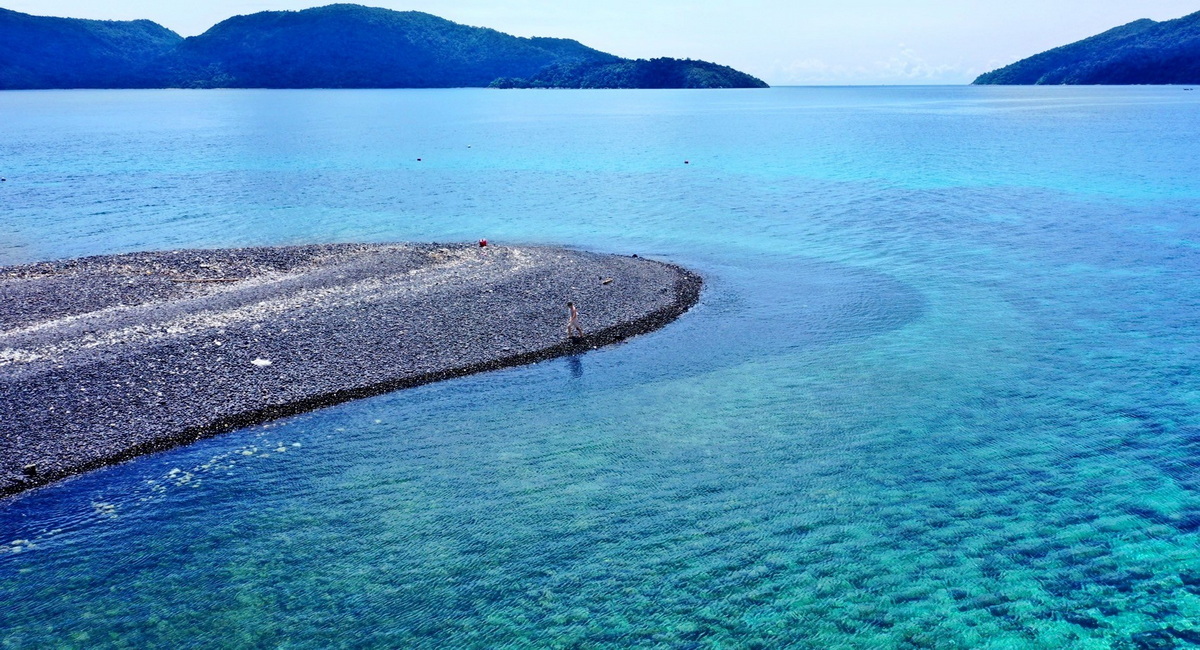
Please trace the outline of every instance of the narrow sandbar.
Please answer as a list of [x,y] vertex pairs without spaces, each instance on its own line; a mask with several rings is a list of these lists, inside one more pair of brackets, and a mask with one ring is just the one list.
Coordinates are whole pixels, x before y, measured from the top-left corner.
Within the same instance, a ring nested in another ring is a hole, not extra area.
[[[582,352],[665,326],[697,302],[702,281],[697,275],[674,265],[632,256],[607,255],[560,248],[425,244],[343,244],[290,247],[169,251],[103,256],[0,268],[0,496],[12,494],[94,468],[276,418],[425,383]],[[578,341],[566,338],[566,301],[578,304],[586,336]]]

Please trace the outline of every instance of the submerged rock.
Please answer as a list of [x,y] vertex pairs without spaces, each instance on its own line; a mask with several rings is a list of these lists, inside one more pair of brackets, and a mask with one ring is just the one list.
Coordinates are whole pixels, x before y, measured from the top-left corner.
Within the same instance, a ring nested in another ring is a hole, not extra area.
[[1165,650],[1177,647],[1177,643],[1175,637],[1167,630],[1152,630],[1133,634],[1130,639],[1134,646],[1140,650]]

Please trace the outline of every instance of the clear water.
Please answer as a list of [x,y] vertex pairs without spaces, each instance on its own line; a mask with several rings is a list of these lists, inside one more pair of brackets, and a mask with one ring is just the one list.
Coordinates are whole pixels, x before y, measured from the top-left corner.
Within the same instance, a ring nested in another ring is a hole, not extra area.
[[672,259],[703,272],[708,282],[701,306],[664,330],[603,351],[359,401],[137,460],[0,502],[0,647],[780,647],[1166,647],[1200,637],[1200,350],[1200,98],[1178,88],[961,88],[780,89],[739,92],[256,91],[0,93],[0,264],[143,249],[341,241],[458,240],[559,244]]

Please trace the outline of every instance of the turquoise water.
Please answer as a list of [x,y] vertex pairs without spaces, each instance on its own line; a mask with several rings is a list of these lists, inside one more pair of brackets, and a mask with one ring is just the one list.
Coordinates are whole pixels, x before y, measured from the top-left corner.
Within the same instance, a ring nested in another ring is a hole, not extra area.
[[1177,88],[953,88],[786,88],[727,92],[266,91],[1,93],[0,264],[145,249],[336,241],[457,240],[561,244],[670,259],[700,271],[708,281],[701,305],[667,329],[602,351],[354,402],[137,460],[0,502],[0,648],[82,647],[856,647],[1127,648],[1187,646],[1200,640],[1200,97]]

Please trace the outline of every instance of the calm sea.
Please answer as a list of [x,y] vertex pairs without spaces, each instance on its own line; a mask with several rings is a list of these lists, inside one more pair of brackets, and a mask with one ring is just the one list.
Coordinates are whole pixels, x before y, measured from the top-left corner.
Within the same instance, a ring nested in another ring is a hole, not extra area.
[[1200,94],[1177,88],[948,88],[779,88],[765,91],[235,91],[7,92],[0,103],[0,264],[150,249],[402,240],[556,244],[673,260],[700,271],[708,281],[701,305],[665,330],[598,352],[382,396],[245,430],[72,479],[0,503],[0,647],[499,647],[826,648],[837,647],[1150,648],[1200,641]]

